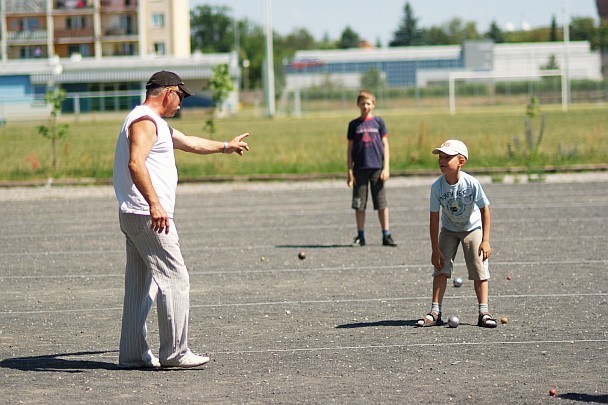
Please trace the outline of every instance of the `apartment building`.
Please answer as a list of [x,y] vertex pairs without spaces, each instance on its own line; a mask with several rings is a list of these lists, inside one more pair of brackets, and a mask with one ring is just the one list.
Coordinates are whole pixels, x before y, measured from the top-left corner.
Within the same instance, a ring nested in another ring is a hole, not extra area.
[[[190,0],[0,0],[0,114],[30,116],[41,104],[40,100],[49,87],[59,85],[68,92],[68,100],[63,104],[66,112],[108,111],[125,110],[140,102],[145,83],[154,72],[163,69],[176,71],[197,93],[197,97],[188,98],[184,107],[208,105],[210,100],[203,90],[211,75],[213,66],[224,63],[229,65],[231,74],[236,82],[240,74],[237,54],[192,54],[190,48]],[[232,95],[231,106],[236,104]]]
[[76,54],[85,57],[168,55],[183,57],[190,55],[189,11],[189,0],[0,0],[2,35],[1,55],[3,60],[43,58],[55,55],[66,58]]

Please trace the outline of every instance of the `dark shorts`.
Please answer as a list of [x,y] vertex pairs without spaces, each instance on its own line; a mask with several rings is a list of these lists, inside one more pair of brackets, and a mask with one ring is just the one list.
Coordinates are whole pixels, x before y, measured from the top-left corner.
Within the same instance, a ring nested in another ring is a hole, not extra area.
[[366,209],[368,196],[368,191],[371,187],[373,206],[375,210],[379,210],[387,208],[388,204],[387,205],[386,191],[384,187],[384,182],[380,180],[380,175],[382,170],[371,169],[369,170],[363,170],[355,172],[355,186],[353,187],[352,200],[352,209],[363,211]]

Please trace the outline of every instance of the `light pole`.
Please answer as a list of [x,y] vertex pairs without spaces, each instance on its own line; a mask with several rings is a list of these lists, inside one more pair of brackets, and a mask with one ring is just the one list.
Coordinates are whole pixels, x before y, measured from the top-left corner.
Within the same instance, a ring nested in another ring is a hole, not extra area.
[[563,43],[563,59],[564,57],[562,72],[562,111],[568,111],[569,100],[570,96],[569,81],[569,23],[568,0],[563,0]]
[[249,90],[249,71],[250,63],[249,59],[245,59],[242,61],[243,73],[243,88],[245,91]]
[[265,60],[264,79],[263,81],[265,90],[266,108],[266,115],[269,117],[274,117],[275,113],[275,83],[273,57],[273,35],[271,15],[271,0],[265,0],[264,4],[265,16]]

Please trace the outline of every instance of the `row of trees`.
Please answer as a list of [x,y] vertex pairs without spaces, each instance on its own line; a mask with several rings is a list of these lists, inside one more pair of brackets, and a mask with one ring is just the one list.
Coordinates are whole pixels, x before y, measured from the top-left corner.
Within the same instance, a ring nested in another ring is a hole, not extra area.
[[[229,7],[221,6],[201,5],[191,11],[191,39],[192,49],[206,53],[238,51],[241,59],[249,61],[248,67],[244,72],[245,78],[243,88],[259,88],[261,84],[261,72],[264,55],[264,30],[262,26],[247,19],[235,20]],[[563,39],[563,28],[558,26],[554,16],[548,26],[530,30],[512,31],[502,31],[494,21],[486,33],[479,33],[475,22],[454,18],[439,26],[421,27],[409,2],[404,6],[402,19],[388,45],[389,47],[404,46],[417,46],[461,44],[464,40],[491,39],[497,43],[560,41]],[[279,67],[289,62],[297,50],[326,49],[343,49],[359,47],[363,40],[357,32],[347,25],[338,39],[332,39],[326,34],[318,41],[305,27],[297,28],[285,36],[274,33],[275,66]],[[608,47],[608,24],[603,23],[596,27],[593,17],[573,17],[570,26],[570,39],[574,41],[584,40],[589,41],[594,49],[604,49]],[[278,81],[282,81],[283,69],[275,69]],[[376,41],[375,47],[383,46],[380,42]]]

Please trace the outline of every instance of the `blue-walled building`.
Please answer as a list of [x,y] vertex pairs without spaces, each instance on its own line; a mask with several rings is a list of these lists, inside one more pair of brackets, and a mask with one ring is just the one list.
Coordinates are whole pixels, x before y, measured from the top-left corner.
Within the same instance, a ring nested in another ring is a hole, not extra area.
[[[389,87],[425,87],[433,82],[447,81],[450,74],[467,73],[491,74],[498,79],[510,76],[539,75],[552,56],[560,67],[566,66],[566,48],[562,42],[506,44],[495,44],[490,41],[469,41],[462,45],[365,49],[299,51],[286,69],[286,82],[288,90],[303,89],[323,85],[327,83],[348,88],[360,88],[362,75],[374,68]],[[599,52],[591,50],[589,42],[570,42],[567,48],[567,59],[570,77],[584,79],[601,80],[601,58]]]
[[[49,107],[44,100],[44,95],[49,88],[59,86],[68,92],[68,97],[64,103],[62,110],[68,113],[108,112],[129,110],[143,100],[145,93],[145,84],[152,74],[160,70],[172,70],[179,75],[197,95],[184,99],[184,108],[197,107],[207,107],[212,105],[211,94],[206,90],[208,82],[213,74],[212,68],[219,64],[227,64],[232,78],[235,84],[239,82],[240,70],[236,53],[195,55],[186,58],[166,57],[107,57],[102,59],[88,58],[60,58],[17,60],[10,60],[0,63],[0,120],[13,119],[28,119],[48,116]],[[233,92],[227,102],[229,112],[238,105],[238,92]]]

